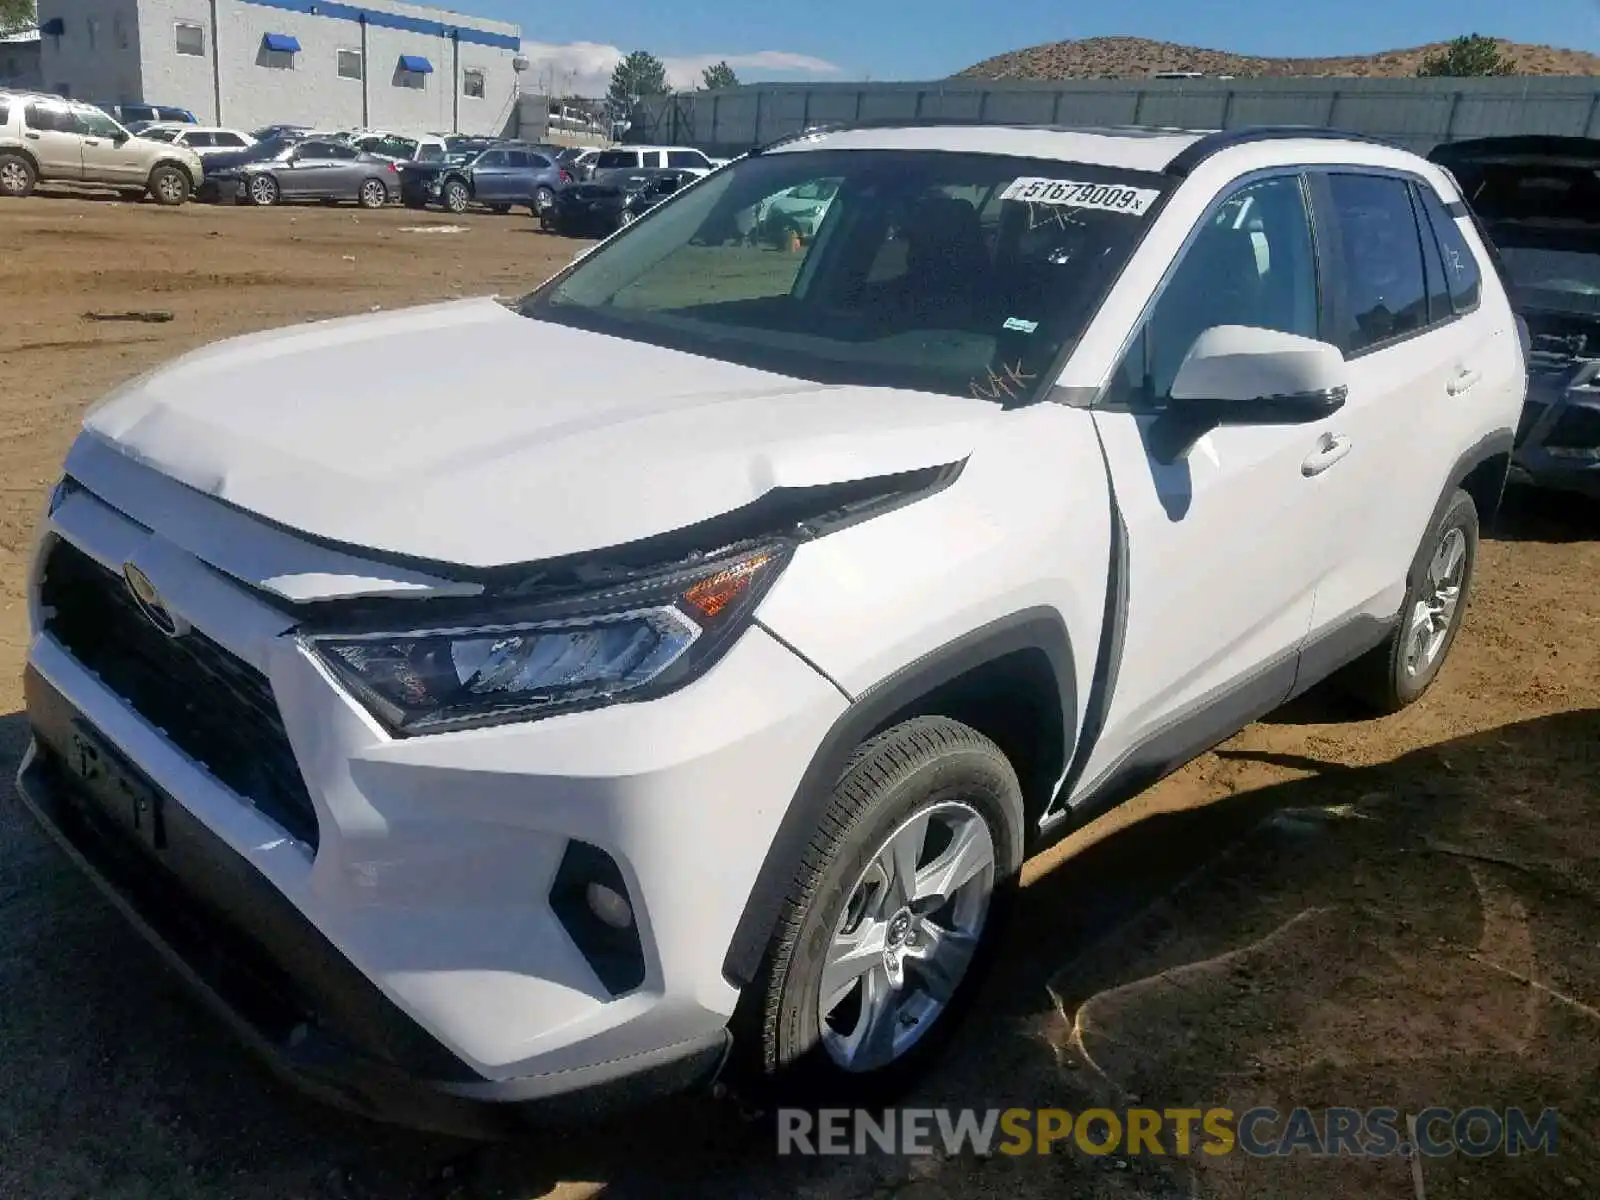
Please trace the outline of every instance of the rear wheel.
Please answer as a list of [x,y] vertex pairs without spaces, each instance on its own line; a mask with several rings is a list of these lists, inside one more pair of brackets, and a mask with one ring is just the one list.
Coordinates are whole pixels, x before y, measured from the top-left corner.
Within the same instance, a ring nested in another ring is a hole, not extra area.
[[554,202],[554,192],[547,186],[540,185],[534,192],[532,203],[532,210],[536,213],[542,213],[550,210]]
[[1479,540],[1479,518],[1470,494],[1457,489],[1439,520],[1430,530],[1413,566],[1398,625],[1384,643],[1356,662],[1347,671],[1346,682],[1357,697],[1380,713],[1395,713],[1420,699],[1436,679],[1459,631],[1467,603]]
[[156,167],[150,175],[148,189],[151,196],[160,204],[166,206],[175,206],[183,204],[189,198],[191,187],[189,178],[183,170],[170,164],[163,164]]
[[280,197],[280,189],[273,177],[265,174],[252,176],[247,186],[246,193],[249,200],[253,205],[265,207],[275,205]]
[[445,184],[442,193],[442,198],[445,208],[453,214],[460,214],[465,212],[470,202],[470,195],[465,184],[458,180],[451,180]]
[[359,202],[363,208],[376,209],[384,207],[388,200],[388,192],[384,183],[377,179],[368,179],[363,182],[358,193]]
[[952,1033],[964,1008],[970,1003],[1004,920],[1022,852],[1022,794],[1012,765],[994,743],[964,724],[926,716],[895,727],[860,747],[844,771],[799,867],[760,973],[746,993],[746,1007],[736,1019],[747,1026],[733,1045],[745,1045],[747,1084],[804,1102],[891,1094],[909,1081]]
[[0,153],[0,195],[16,198],[25,197],[31,193],[37,181],[37,172],[32,162],[23,155],[11,153]]

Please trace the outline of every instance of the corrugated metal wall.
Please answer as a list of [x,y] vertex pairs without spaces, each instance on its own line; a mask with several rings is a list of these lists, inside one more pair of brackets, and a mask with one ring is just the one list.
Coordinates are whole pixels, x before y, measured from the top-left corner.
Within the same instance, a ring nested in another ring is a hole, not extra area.
[[1382,138],[1424,153],[1443,141],[1482,136],[1528,133],[1600,136],[1600,78],[1532,77],[1489,79],[1290,79],[997,82],[965,80],[883,84],[753,85],[731,90],[678,94],[650,102],[638,133],[642,140],[698,145],[715,153],[736,153],[820,123],[920,118],[1085,126],[1139,125],[1199,129],[1233,128],[1265,124],[1327,127]]

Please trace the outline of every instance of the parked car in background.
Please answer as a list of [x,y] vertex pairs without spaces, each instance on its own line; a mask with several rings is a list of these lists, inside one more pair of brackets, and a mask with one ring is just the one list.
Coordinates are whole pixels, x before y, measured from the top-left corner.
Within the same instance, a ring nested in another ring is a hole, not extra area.
[[114,188],[131,199],[148,195],[163,205],[179,205],[189,198],[205,176],[201,158],[190,149],[134,136],[98,106],[36,93],[0,91],[0,196],[27,196],[38,182],[91,184]]
[[554,157],[524,144],[504,143],[482,150],[470,157],[452,156],[444,162],[407,164],[400,168],[400,199],[409,207],[422,208],[435,204],[453,213],[462,213],[475,203],[502,214],[517,205],[526,206],[537,216],[549,210],[559,189],[571,179],[557,164]]
[[102,105],[97,106],[120,123],[131,130],[134,125],[140,123],[178,123],[197,124],[198,120],[195,114],[187,109],[174,106],[135,103]]
[[443,161],[449,154],[445,139],[433,136],[414,137],[398,134],[377,132],[370,132],[350,137],[349,143],[360,151],[398,163]]
[[618,173],[603,181],[575,182],[557,191],[553,205],[541,216],[544,227],[554,232],[571,236],[604,236],[632,222],[698,178],[692,172],[663,169],[626,174]]
[[248,134],[233,129],[195,124],[159,123],[145,126],[136,136],[183,147],[195,151],[205,162],[220,154],[236,153],[255,145],[257,141]]
[[566,147],[557,156],[557,163],[567,171],[574,181],[581,182],[586,181],[591,177],[595,163],[603,149],[596,147]]
[[392,161],[365,154],[343,143],[320,140],[307,140],[291,143],[269,143],[263,153],[247,154],[242,159],[215,166],[211,173],[217,199],[225,201],[232,199],[263,207],[286,201],[317,200],[333,202],[354,201],[367,208],[381,208],[399,193],[397,167]]
[[700,151],[692,148],[671,146],[620,146],[601,151],[596,157],[591,178],[599,177],[604,173],[616,171],[636,171],[642,169],[665,168],[689,171],[698,175],[708,174],[718,165]]
[[[1515,306],[1528,332],[1529,391],[1517,435],[1513,479],[1600,498],[1600,140],[1574,137],[1524,136],[1459,141],[1439,146],[1429,157],[1451,170],[1496,249]],[[1447,259],[1445,287],[1459,290],[1458,269],[1472,270],[1472,264]]]
[[265,142],[308,137],[313,131],[313,127],[294,124],[278,124],[266,126],[252,131],[250,135],[258,142]]

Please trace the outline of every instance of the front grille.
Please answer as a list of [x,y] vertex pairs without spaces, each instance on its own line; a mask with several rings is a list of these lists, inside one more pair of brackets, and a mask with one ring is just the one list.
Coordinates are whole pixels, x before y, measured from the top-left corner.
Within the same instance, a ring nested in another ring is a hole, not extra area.
[[188,757],[299,840],[316,848],[318,831],[314,807],[296,761],[267,678],[197,630],[175,638],[164,635],[137,605],[122,579],[67,542],[58,539],[47,560],[40,592],[46,631]]
[[1600,447],[1600,409],[1585,407],[1570,407],[1563,411],[1545,440],[1547,446],[1560,448],[1585,449]]

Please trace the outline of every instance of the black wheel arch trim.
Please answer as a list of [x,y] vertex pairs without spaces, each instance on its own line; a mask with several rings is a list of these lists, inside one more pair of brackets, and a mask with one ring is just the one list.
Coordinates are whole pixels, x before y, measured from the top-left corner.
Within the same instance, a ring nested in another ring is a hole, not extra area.
[[[1078,708],[1075,660],[1065,624],[1057,610],[1034,606],[986,624],[916,660],[861,694],[830,728],[815,751],[765,857],[724,959],[723,975],[738,988],[748,986],[758,972],[790,886],[838,780],[855,749],[865,741],[916,712],[917,704],[945,685],[985,665],[1025,650],[1043,652],[1055,677],[1064,726],[1063,745],[1073,747]],[[1018,813],[1018,828],[1026,834],[1025,814]]]
[[1488,434],[1459,456],[1453,466],[1420,538],[1417,556],[1408,568],[1406,583],[1409,589],[1421,567],[1428,534],[1441,520],[1454,494],[1480,469],[1498,459],[1503,459],[1499,477],[1493,484],[1493,503],[1486,512],[1477,495],[1472,497],[1479,508],[1480,526],[1486,528],[1490,526],[1497,512],[1508,476],[1515,437],[1513,429],[1504,429]]

